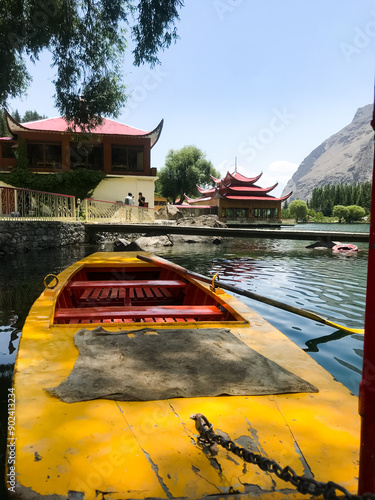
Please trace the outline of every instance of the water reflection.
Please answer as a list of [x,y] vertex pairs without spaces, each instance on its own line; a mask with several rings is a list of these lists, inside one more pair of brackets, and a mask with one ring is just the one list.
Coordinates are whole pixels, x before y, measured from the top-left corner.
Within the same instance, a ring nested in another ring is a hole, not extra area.
[[332,334],[328,335],[327,335],[306,341],[305,344],[308,348],[304,349],[307,352],[319,352],[319,347],[318,349],[319,344],[324,344],[335,340],[339,340],[344,338],[352,334],[338,330]]

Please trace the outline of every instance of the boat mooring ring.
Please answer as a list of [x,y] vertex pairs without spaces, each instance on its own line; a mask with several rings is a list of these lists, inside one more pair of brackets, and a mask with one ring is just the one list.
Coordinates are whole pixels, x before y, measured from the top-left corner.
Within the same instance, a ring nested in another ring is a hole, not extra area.
[[214,292],[216,288],[215,285],[215,279],[219,279],[219,275],[218,273],[214,275],[212,279],[212,280],[211,288]]
[[[57,276],[53,274],[48,274],[44,279],[44,285],[46,289],[53,289],[58,285],[59,281]],[[52,280],[48,282],[48,279],[50,279]]]

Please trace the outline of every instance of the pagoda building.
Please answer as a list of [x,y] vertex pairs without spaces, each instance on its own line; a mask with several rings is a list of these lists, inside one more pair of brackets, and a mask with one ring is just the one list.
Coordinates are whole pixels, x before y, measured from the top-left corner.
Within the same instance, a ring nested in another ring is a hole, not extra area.
[[282,197],[274,197],[269,194],[279,183],[275,183],[273,186],[266,188],[259,187],[256,183],[260,178],[262,173],[255,177],[249,178],[237,172],[231,173],[227,172],[226,176],[222,179],[218,179],[211,177],[216,186],[206,189],[196,186],[202,197],[195,199],[190,198],[185,195],[186,200],[190,206],[199,206],[216,207],[219,219],[226,223],[231,221],[253,223],[262,222],[272,223],[281,221],[281,204],[291,196],[292,192]]

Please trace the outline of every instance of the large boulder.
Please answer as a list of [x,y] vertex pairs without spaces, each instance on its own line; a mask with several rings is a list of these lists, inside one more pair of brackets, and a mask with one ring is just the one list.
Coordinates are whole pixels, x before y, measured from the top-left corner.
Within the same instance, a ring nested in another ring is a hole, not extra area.
[[204,226],[217,228],[219,227],[226,228],[227,226],[226,224],[220,221],[217,215],[213,215],[203,215],[196,217],[186,217],[177,221],[177,225],[187,226],[191,226],[204,227]]
[[173,243],[168,235],[149,236],[145,235],[147,236],[142,236],[138,238],[135,242],[140,248],[145,249],[148,247],[158,247],[173,246]]
[[172,205],[167,205],[162,207],[155,212],[155,219],[158,220],[173,220],[177,221],[183,218],[183,215],[181,211],[176,206]]
[[113,246],[113,250],[122,252],[125,251],[141,251],[144,249],[134,241],[132,241],[122,238],[118,238],[114,241]]

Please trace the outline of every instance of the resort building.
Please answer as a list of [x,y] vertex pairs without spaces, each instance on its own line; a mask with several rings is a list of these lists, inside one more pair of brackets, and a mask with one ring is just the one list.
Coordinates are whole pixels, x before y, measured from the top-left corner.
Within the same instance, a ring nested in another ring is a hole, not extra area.
[[103,171],[107,177],[98,185],[93,195],[94,198],[109,201],[123,201],[129,191],[138,198],[138,193],[142,192],[150,208],[154,208],[154,185],[157,173],[156,168],[151,168],[151,149],[159,138],[163,125],[163,121],[152,131],[148,132],[108,119],[104,119],[102,124],[90,133],[70,132],[66,121],[60,117],[25,123],[19,123],[5,110],[6,123],[11,136],[0,138],[0,172],[10,171],[16,164],[15,150],[18,146],[20,140],[24,140],[26,145],[29,168],[33,172],[50,174],[68,171],[72,169],[83,168]]
[[262,173],[253,178],[248,178],[237,172],[231,173],[227,172],[226,176],[222,180],[211,177],[215,184],[213,188],[206,189],[196,186],[202,197],[195,199],[190,198],[185,195],[186,200],[190,206],[209,207],[216,207],[216,212],[220,219],[224,222],[259,223],[273,223],[280,222],[281,218],[281,204],[291,196],[292,192],[282,197],[274,197],[269,194],[279,184],[277,183],[270,187],[266,188],[259,187],[256,183],[260,178]]

